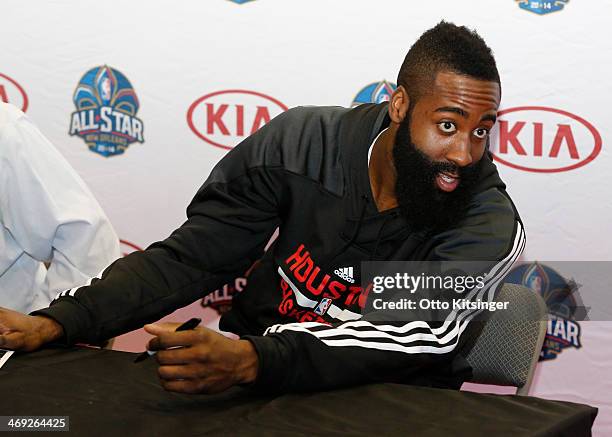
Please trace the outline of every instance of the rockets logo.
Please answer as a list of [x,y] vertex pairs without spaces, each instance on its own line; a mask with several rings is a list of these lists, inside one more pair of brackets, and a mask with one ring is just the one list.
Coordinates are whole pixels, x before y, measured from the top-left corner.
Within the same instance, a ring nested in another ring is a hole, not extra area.
[[364,103],[382,103],[390,100],[393,93],[397,88],[396,84],[383,80],[383,81],[372,83],[366,86],[359,91],[353,100],[351,107],[354,107]]
[[[347,321],[361,319],[361,310],[365,305],[367,293],[363,291],[360,285],[349,285],[359,281],[358,274],[352,267],[337,269],[338,272],[342,272],[347,278],[342,277],[348,284],[333,278],[331,274],[324,272],[320,266],[316,264],[309,251],[305,247],[303,243],[285,261],[284,266],[279,266],[278,271],[280,278],[281,301],[278,308],[280,314],[290,319],[295,319],[301,322],[313,322],[327,323],[331,320]],[[350,273],[352,281],[346,280]]]
[[539,360],[542,361],[555,359],[564,349],[572,347],[577,349],[581,348],[580,336],[581,330],[576,319],[584,320],[586,314],[582,314],[585,310],[576,292],[577,288],[576,282],[566,280],[557,272],[546,265],[537,262],[533,263],[520,265],[512,270],[506,278],[505,282],[523,285],[541,295],[547,306],[549,313],[546,336]]
[[139,108],[139,101],[129,80],[120,72],[108,66],[101,66],[90,69],[80,80],[74,93],[73,99],[77,110],[72,113],[69,134],[81,137],[92,151],[106,157],[122,154],[133,142],[143,143],[143,123],[136,115]]

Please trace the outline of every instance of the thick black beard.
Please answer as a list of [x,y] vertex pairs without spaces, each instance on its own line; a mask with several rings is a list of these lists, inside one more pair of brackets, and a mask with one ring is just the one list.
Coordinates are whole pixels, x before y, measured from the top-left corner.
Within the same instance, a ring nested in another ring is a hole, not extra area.
[[[464,216],[473,195],[473,189],[480,177],[482,159],[475,163],[465,167],[458,167],[451,163],[433,161],[421,151],[412,143],[410,129],[410,113],[399,125],[393,150],[393,156],[397,177],[395,189],[395,193],[401,213],[415,231],[439,231],[454,227]],[[450,193],[440,190],[436,183],[436,175],[440,172],[459,173],[460,181],[458,187]]]

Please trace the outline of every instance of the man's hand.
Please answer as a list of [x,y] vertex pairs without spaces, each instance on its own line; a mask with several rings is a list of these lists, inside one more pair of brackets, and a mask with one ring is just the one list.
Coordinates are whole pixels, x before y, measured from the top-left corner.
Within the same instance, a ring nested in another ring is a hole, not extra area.
[[44,344],[57,340],[63,336],[63,327],[52,319],[42,316],[31,316],[7,309],[0,308],[0,348],[15,350],[30,351],[40,348]]
[[188,393],[218,393],[234,385],[253,382],[257,374],[258,359],[255,349],[248,340],[233,340],[209,329],[200,327],[190,331],[174,332],[178,324],[163,323],[145,325],[144,329],[149,333],[157,336],[148,343],[148,350],[157,351],[156,358],[160,365],[158,372],[162,387],[169,391]]

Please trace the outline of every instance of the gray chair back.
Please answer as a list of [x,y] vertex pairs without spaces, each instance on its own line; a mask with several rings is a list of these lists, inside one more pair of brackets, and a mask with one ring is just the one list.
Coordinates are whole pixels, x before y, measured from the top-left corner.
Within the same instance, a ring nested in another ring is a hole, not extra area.
[[533,375],[543,344],[546,332],[547,308],[541,296],[523,286],[512,284],[504,284],[498,294],[496,300],[509,303],[507,310],[495,311],[485,323],[479,322],[481,327],[468,333],[468,339],[462,351],[473,370],[473,379],[469,382],[517,387],[517,395],[527,395],[532,381]]

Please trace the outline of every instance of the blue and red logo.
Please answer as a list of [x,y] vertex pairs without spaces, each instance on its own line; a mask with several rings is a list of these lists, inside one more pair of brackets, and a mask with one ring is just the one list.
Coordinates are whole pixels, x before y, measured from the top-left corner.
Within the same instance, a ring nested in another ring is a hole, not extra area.
[[122,73],[106,65],[93,68],[86,72],[77,85],[73,98],[77,110],[72,113],[69,134],[81,137],[92,151],[106,157],[122,154],[133,142],[144,143],[143,135],[144,127],[142,120],[136,117],[140,104],[135,92],[130,82]]
[[325,314],[329,308],[332,303],[332,299],[328,298],[323,298],[319,303],[314,310],[315,313],[321,316]]
[[537,14],[542,15],[562,10],[569,0],[550,0],[542,1],[520,0],[516,0],[519,4],[520,8]]
[[364,103],[380,103],[389,101],[393,93],[398,86],[394,83],[383,80],[383,81],[371,83],[360,90],[354,98],[351,107],[354,107]]
[[516,267],[509,273],[504,282],[522,285],[541,295],[547,306],[549,314],[545,339],[539,360],[542,361],[555,359],[564,349],[571,348],[581,349],[580,335],[581,329],[577,319],[584,320],[585,316],[585,310],[577,293],[577,286],[574,281],[567,280],[555,270],[541,263],[535,262],[520,265]]

